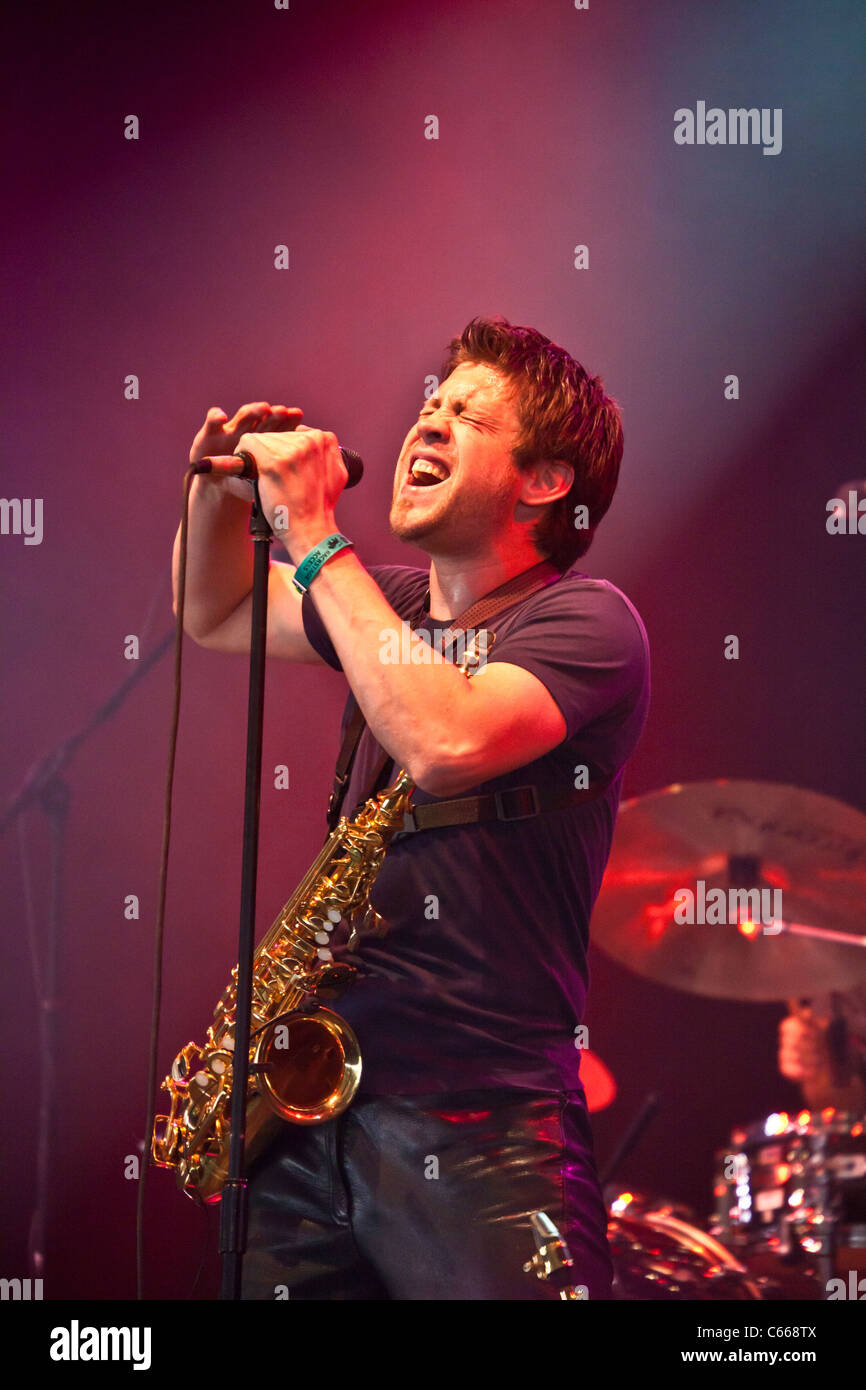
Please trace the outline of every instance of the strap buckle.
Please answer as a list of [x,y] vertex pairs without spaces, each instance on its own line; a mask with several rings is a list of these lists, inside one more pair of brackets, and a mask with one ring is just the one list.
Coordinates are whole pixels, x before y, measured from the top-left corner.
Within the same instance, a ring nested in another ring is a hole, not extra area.
[[411,833],[418,830],[418,826],[415,818],[414,808],[404,809],[403,825],[397,833],[399,835]]
[[[541,809],[536,786],[532,784],[526,784],[518,787],[495,791],[493,795],[498,819],[502,821],[515,821],[530,818],[540,814]],[[531,809],[519,811],[509,815],[504,805],[503,798],[517,796],[521,796],[525,807],[527,794],[530,800]]]

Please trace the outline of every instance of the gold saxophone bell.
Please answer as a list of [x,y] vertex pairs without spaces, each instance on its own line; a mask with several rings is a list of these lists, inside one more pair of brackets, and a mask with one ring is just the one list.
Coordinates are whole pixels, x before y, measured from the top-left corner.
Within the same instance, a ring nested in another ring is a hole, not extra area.
[[346,1021],[329,1009],[319,1006],[313,1012],[291,1011],[278,1016],[262,1031],[254,1057],[254,1070],[262,1098],[269,1108],[282,1119],[297,1124],[316,1124],[339,1115],[349,1106],[358,1088],[362,1069],[360,1047],[356,1035]]

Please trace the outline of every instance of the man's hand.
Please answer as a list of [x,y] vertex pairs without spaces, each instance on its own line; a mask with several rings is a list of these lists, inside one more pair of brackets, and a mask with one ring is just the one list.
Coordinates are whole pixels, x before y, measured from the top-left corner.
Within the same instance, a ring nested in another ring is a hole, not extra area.
[[833,1057],[828,1040],[829,1018],[815,1015],[811,1008],[801,1006],[797,1000],[789,1003],[791,1013],[780,1023],[778,1063],[781,1074],[799,1085],[806,1103],[814,1111],[830,1105],[840,1109],[861,1110],[866,1096],[863,1081],[856,1075],[851,1056],[838,1059]]
[[337,530],[333,509],[349,477],[334,433],[298,425],[294,433],[266,432],[242,435],[236,447],[249,453],[255,458],[259,472],[259,492],[264,512],[270,525],[296,565],[320,541]]
[[[184,630],[200,645],[227,652],[249,652],[253,550],[248,531],[253,492],[248,480],[204,474],[195,477],[191,502]],[[210,455],[229,455],[265,439],[286,442],[296,429],[301,429],[302,410],[263,402],[243,405],[230,420],[221,408],[211,408],[189,451],[192,464]],[[299,662],[326,664],[306,639],[299,596],[291,585],[292,565],[274,564],[269,569],[268,654]],[[173,552],[173,589],[177,597],[180,542],[179,528]]]
[[[224,411],[216,407],[209,409],[203,425],[195,437],[189,455],[189,463],[196,463],[206,457],[236,454],[242,437],[249,433],[274,432],[291,432],[300,426],[303,418],[303,410],[261,402],[242,406],[230,420]],[[215,485],[249,503],[253,499],[249,481],[238,478],[213,478],[208,475],[201,475],[203,480]]]
[[793,1012],[779,1024],[779,1038],[778,1066],[782,1075],[801,1085],[827,1079],[830,1071],[831,1062],[827,1039],[827,1031],[829,1020],[816,1018],[810,1009],[796,1006]]

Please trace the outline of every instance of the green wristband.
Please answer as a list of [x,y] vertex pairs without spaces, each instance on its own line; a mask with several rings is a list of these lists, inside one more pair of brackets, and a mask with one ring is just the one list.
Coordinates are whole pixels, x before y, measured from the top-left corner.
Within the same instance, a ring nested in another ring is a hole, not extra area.
[[311,550],[297,567],[292,578],[295,589],[302,595],[309,589],[310,585],[324,563],[341,549],[353,546],[353,542],[345,536],[338,532],[327,537]]

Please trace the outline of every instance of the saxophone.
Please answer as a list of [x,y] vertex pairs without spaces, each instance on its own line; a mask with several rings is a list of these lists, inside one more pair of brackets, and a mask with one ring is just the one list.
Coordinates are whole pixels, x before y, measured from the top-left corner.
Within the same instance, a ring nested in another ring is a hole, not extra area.
[[[342,1113],[352,1101],[361,1077],[361,1050],[352,1028],[337,1014],[317,1002],[341,994],[357,973],[354,966],[334,962],[328,944],[330,931],[343,919],[352,927],[347,946],[353,950],[363,935],[383,935],[388,928],[368,900],[392,837],[402,828],[415,784],[403,768],[391,786],[370,798],[351,819],[341,818],[309,870],[256,949],[253,964],[249,1078],[246,1111],[245,1160],[252,1164],[285,1121],[302,1125],[321,1123]],[[198,1202],[217,1203],[228,1174],[230,1104],[235,1033],[237,966],[217,1006],[203,1046],[190,1041],[175,1058],[161,1088],[171,1097],[169,1115],[156,1115],[150,1150],[156,1166],[175,1169],[179,1187]],[[476,672],[481,660],[474,638],[458,667],[467,678]]]
[[[329,934],[342,919],[353,927],[348,944],[353,949],[362,935],[382,934],[384,922],[369,902],[370,892],[392,838],[401,827],[415,785],[403,769],[392,785],[366,802],[351,820],[341,817],[316,859],[258,947],[254,957],[245,1156],[249,1164],[262,1152],[284,1120],[303,1125],[318,1124],[342,1113],[351,1102],[361,1078],[361,1049],[346,1020],[314,1001],[340,995],[356,974],[354,966],[335,963],[328,945]],[[171,1096],[170,1114],[155,1117],[151,1154],[159,1168],[175,1168],[181,1190],[204,1202],[217,1202],[228,1174],[229,1122],[235,1031],[237,966],[233,967],[231,982],[217,1005],[203,1048],[190,1041],[176,1056],[161,1088]]]

